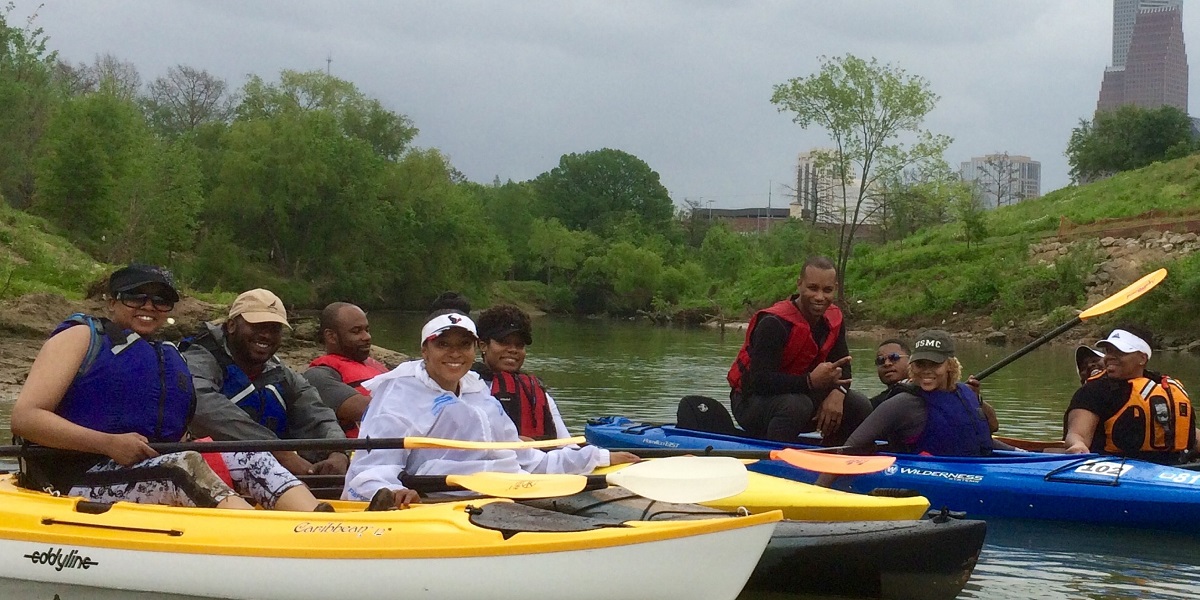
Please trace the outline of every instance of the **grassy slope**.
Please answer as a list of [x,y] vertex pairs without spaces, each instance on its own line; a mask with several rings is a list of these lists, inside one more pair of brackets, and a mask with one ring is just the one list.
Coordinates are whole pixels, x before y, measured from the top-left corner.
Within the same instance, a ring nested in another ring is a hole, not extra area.
[[[1065,188],[1036,199],[988,213],[988,238],[967,248],[959,223],[928,228],[904,240],[877,247],[860,246],[851,262],[847,284],[848,299],[859,315],[891,325],[916,327],[936,323],[958,311],[990,316],[994,324],[1069,315],[1072,308],[1082,308],[1082,281],[1095,263],[1095,257],[1084,251],[1063,257],[1054,268],[1031,266],[1026,258],[1029,243],[1055,234],[1062,216],[1079,226],[1107,219],[1135,217],[1153,210],[1162,215],[1195,213],[1200,207],[1200,155],[1159,164],[1086,186]],[[1171,324],[1174,329],[1200,333],[1200,321],[1179,323],[1179,310],[1200,300],[1200,259],[1187,258],[1170,265],[1173,276],[1149,297],[1154,301],[1135,304],[1126,314],[1160,327]]]
[[71,299],[81,299],[88,286],[106,275],[108,267],[97,262],[63,238],[47,232],[51,229],[44,220],[15,209],[0,201],[0,299],[7,299],[30,293],[44,292],[55,293]]

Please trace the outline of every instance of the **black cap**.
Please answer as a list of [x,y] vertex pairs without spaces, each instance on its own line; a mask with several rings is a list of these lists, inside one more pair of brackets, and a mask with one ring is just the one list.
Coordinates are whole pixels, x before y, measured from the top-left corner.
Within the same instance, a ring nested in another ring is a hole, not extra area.
[[119,293],[130,291],[147,284],[160,284],[166,287],[168,292],[165,298],[173,302],[179,302],[179,295],[175,287],[174,279],[170,272],[160,267],[140,264],[131,264],[126,267],[119,269],[110,276],[108,284],[109,293],[114,296]]
[[939,364],[954,356],[954,346],[953,341],[948,332],[941,330],[927,330],[919,335],[912,347],[912,352],[910,356],[910,361],[928,360]]
[[487,340],[501,340],[514,333],[520,333],[522,341],[527,345],[532,345],[532,336],[530,331],[519,324],[515,322],[502,322],[494,325],[486,329],[480,329],[478,333],[480,339]]
[[1075,357],[1075,361],[1078,367],[1082,366],[1086,360],[1093,358],[1104,358],[1104,352],[1086,345],[1081,345],[1076,348]]

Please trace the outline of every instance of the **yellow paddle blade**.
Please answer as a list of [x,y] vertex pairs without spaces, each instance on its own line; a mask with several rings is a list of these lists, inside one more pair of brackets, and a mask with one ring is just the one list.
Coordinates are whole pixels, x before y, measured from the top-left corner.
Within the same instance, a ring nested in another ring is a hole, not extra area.
[[575,444],[581,444],[586,442],[586,438],[582,436],[577,436],[570,438],[545,440],[506,442],[484,442],[420,437],[404,437],[404,445],[405,449],[422,448],[480,449],[482,450],[501,449],[544,448],[553,448]]
[[856,475],[873,473],[881,471],[891,466],[897,458],[893,456],[862,456],[829,454],[790,448],[778,450],[771,450],[770,459],[783,461],[800,468],[816,472],[840,475]]
[[1103,314],[1119,308],[1143,295],[1164,280],[1167,275],[1167,270],[1163,268],[1149,274],[1084,311],[1079,315],[1079,319],[1083,320]]
[[583,490],[587,484],[587,477],[582,475],[532,474],[519,474],[483,472],[469,475],[449,475],[445,477],[446,483],[489,496],[504,498],[525,499],[559,497],[574,494]]
[[726,457],[675,456],[667,458],[639,462],[607,475],[606,479],[609,484],[623,487],[634,493],[657,501],[677,503],[697,503],[724,498],[742,493],[748,487],[749,479],[745,466],[737,459]]

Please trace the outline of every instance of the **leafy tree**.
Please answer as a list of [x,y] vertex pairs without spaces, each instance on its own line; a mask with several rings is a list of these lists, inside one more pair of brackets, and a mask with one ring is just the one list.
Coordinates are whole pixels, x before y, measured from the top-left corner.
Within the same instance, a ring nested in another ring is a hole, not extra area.
[[901,239],[924,227],[949,222],[952,218],[950,200],[961,191],[961,180],[943,160],[928,162],[892,175],[883,181],[877,199],[879,210],[877,214],[879,223],[883,230],[885,239]]
[[513,268],[509,275],[510,278],[518,277],[533,278],[542,267],[535,264],[536,260],[530,248],[529,240],[535,218],[533,211],[537,202],[536,193],[528,182],[516,183],[509,181],[503,185],[497,180],[490,187],[468,182],[462,184],[480,203],[489,227],[503,240],[513,261]]
[[951,205],[956,215],[962,224],[968,250],[973,240],[976,244],[987,236],[986,219],[987,208],[982,197],[976,190],[963,186],[959,186],[957,193],[952,196]]
[[533,268],[538,271],[544,271],[546,284],[553,285],[556,281],[555,274],[565,275],[576,270],[587,255],[587,251],[598,244],[595,236],[587,232],[569,230],[556,219],[536,219],[531,222],[528,232],[528,246]]
[[621,150],[604,149],[580,154],[569,154],[562,156],[558,166],[536,178],[533,182],[542,206],[541,211],[545,216],[557,218],[569,229],[586,229],[603,235],[620,230],[619,224],[636,223],[639,230],[649,232],[667,228],[674,214],[674,208],[668,192],[659,179],[659,175],[640,159]]
[[201,124],[228,121],[233,113],[232,99],[228,95],[225,81],[207,72],[184,65],[179,65],[168,69],[167,75],[157,78],[148,85],[148,95],[141,100],[150,122],[159,133],[170,138],[195,131]]
[[732,232],[723,224],[716,224],[709,228],[699,251],[699,261],[713,281],[734,281],[743,275],[746,268],[754,262],[754,257],[751,249],[744,238]]
[[32,16],[24,28],[13,27],[7,23],[14,6],[10,3],[0,10],[0,114],[0,195],[16,207],[26,207],[34,197],[37,145],[58,102],[52,76],[57,59],[55,53],[46,51],[47,39],[41,28],[34,27]]
[[1082,119],[1072,133],[1066,152],[1070,168],[1070,175],[1074,183],[1084,183],[1107,177],[1119,172],[1141,168],[1154,162],[1183,157],[1197,150],[1198,146],[1191,133],[1192,123],[1187,114],[1177,108],[1166,106],[1150,109],[1127,105],[1114,110],[1097,113],[1092,123]]
[[[771,100],[780,110],[796,113],[792,120],[802,127],[819,126],[829,134],[833,145],[833,152],[820,152],[823,163],[830,166],[840,186],[844,217],[839,232],[837,259],[839,283],[844,290],[846,268],[858,228],[870,217],[873,210],[871,199],[880,182],[914,164],[940,157],[952,139],[942,135],[935,135],[921,128],[923,121],[936,104],[939,97],[930,90],[927,80],[898,68],[847,54],[839,58],[822,57],[820,71],[807,77],[795,78],[775,86]],[[911,142],[900,140],[907,135]]]
[[375,153],[389,160],[397,160],[418,132],[407,117],[385,109],[379,101],[365,96],[351,83],[318,71],[300,72],[285,70],[281,74],[279,83],[268,83],[257,76],[252,76],[242,89],[242,99],[235,112],[238,120],[246,121],[267,119],[281,114],[322,110],[331,113],[343,134],[366,141]]
[[117,246],[101,243],[109,236],[122,231],[127,197],[147,174],[147,148],[153,146],[153,139],[136,106],[131,102],[111,94],[102,92],[68,99],[49,123],[41,144],[41,156],[37,169],[37,195],[34,208],[71,234],[73,238],[91,244],[90,249],[102,254]]

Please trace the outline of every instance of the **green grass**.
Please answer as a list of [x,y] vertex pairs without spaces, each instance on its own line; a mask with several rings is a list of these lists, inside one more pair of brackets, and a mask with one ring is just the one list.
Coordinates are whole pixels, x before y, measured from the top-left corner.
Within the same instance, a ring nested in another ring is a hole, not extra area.
[[13,298],[24,294],[41,292],[54,293],[73,299],[82,299],[89,286],[106,276],[111,271],[109,267],[96,261],[62,237],[48,232],[52,229],[44,219],[17,210],[0,201],[0,299]]

